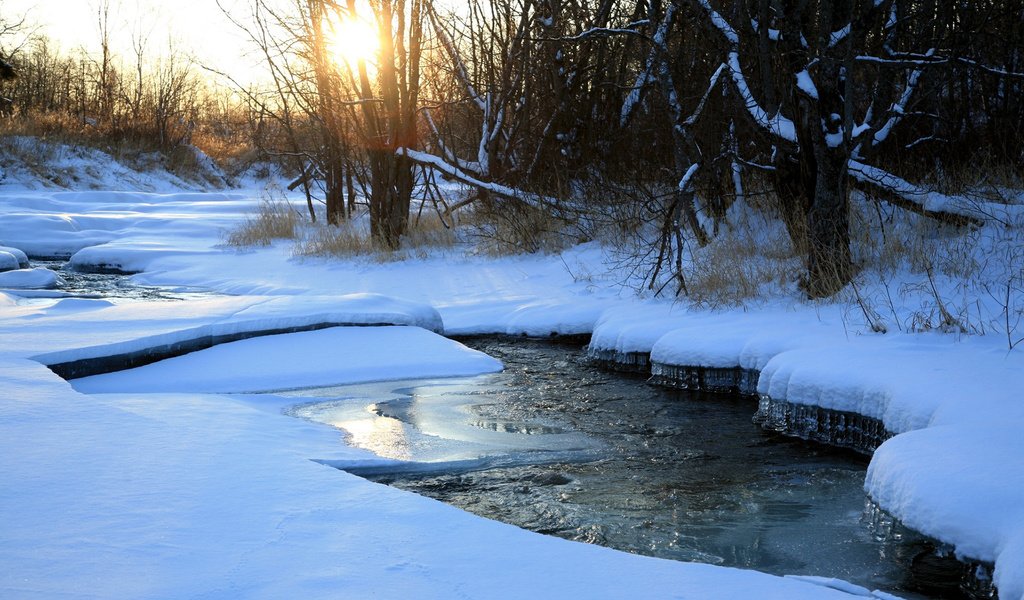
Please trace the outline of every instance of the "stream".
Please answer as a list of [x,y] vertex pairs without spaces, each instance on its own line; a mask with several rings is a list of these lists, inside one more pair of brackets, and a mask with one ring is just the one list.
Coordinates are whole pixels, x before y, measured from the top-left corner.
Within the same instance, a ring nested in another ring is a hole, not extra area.
[[468,378],[388,382],[287,392],[301,402],[289,411],[295,416],[330,424],[347,432],[349,443],[401,462],[350,471],[368,479],[434,498],[474,513],[545,534],[663,558],[755,569],[771,573],[837,577],[865,587],[912,597],[922,588],[908,568],[914,557],[931,551],[926,541],[883,528],[863,491],[866,457],[768,433],[750,421],[757,401],[746,398],[668,390],[645,384],[643,378],[605,371],[589,363],[579,346],[527,339],[490,337],[462,340],[465,344],[503,360],[504,373]]
[[[275,393],[295,399],[289,415],[333,425],[346,433],[348,443],[394,461],[348,471],[373,481],[427,496],[482,516],[545,534],[662,558],[754,569],[770,573],[832,577],[910,598],[962,598],[948,563],[934,565],[932,543],[890,523],[868,500],[862,488],[868,460],[863,456],[767,432],[752,422],[756,399],[688,392],[647,385],[644,377],[607,371],[588,361],[580,343],[507,337],[476,337],[459,341],[503,361],[505,372],[475,377],[392,381]],[[126,275],[81,273],[65,269],[62,262],[35,262],[59,272],[65,282],[53,295],[104,298],[115,302],[184,300],[209,295],[199,290],[138,287]]]
[[90,272],[73,270],[67,260],[38,260],[34,259],[30,261],[32,267],[48,268],[60,276],[62,282],[55,290],[10,290],[14,294],[27,298],[77,297],[82,298],[102,298],[115,303],[147,301],[177,301],[208,297],[216,294],[200,289],[181,287],[144,286],[133,283],[131,274],[104,272]]

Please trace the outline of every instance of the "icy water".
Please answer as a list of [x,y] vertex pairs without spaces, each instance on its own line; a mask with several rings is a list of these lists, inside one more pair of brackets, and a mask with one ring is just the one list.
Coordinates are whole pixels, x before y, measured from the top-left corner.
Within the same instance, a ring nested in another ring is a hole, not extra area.
[[331,424],[348,432],[349,443],[401,462],[352,472],[373,480],[437,499],[477,514],[546,534],[664,558],[757,569],[773,573],[837,577],[867,587],[906,595],[913,586],[907,566],[915,555],[927,550],[921,540],[886,538],[874,527],[862,487],[867,461],[862,457],[769,434],[751,423],[755,400],[672,391],[646,385],[643,379],[607,372],[589,364],[578,346],[521,339],[465,339],[464,343],[503,360],[505,373],[471,378],[380,383],[291,392],[308,400],[292,409],[294,415]]
[[22,296],[44,298],[65,297],[101,298],[115,302],[156,301],[173,301],[209,297],[209,292],[187,288],[178,288],[143,286],[135,284],[131,279],[131,275],[119,273],[97,273],[81,272],[71,269],[67,262],[62,260],[31,260],[31,266],[47,268],[58,273],[65,283],[55,290],[19,290],[15,293]]

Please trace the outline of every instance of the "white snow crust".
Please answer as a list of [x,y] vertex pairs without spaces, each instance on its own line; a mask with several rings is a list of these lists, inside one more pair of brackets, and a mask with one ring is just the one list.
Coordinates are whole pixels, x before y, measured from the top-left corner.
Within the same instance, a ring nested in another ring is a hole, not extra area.
[[61,282],[60,276],[55,272],[45,268],[31,268],[29,269],[19,269],[2,272],[0,272],[0,288],[46,289],[56,288]]
[[[258,193],[55,192],[0,188],[0,243],[38,256],[73,255],[74,265],[142,271],[132,279],[139,284],[209,289],[227,295],[183,302],[124,303],[82,298],[42,298],[14,288],[0,293],[0,526],[0,597],[279,597],[488,598],[521,596],[615,598],[843,598],[885,595],[822,578],[781,578],[755,572],[651,559],[521,531],[324,466],[380,459],[344,445],[336,430],[281,415],[242,396],[215,394],[396,377],[426,377],[494,371],[499,363],[435,334],[593,334],[592,348],[650,353],[661,363],[759,369],[759,391],[787,401],[853,411],[881,419],[896,436],[878,448],[868,472],[865,488],[880,505],[913,528],[951,545],[966,558],[993,561],[1001,597],[1024,597],[1024,449],[1019,432],[1024,424],[1024,359],[996,336],[964,337],[944,333],[873,335],[835,306],[800,304],[709,311],[634,297],[603,269],[602,248],[590,243],[553,256],[490,258],[433,255],[401,261],[295,259],[286,244],[244,252],[220,246],[225,232],[258,205]],[[129,371],[66,382],[42,366],[135,352],[208,338],[323,326],[358,325],[238,341]]]
[[14,257],[18,265],[12,268],[29,268],[29,261],[27,256],[21,249],[8,246],[0,246],[0,253],[8,254]]
[[472,375],[499,371],[503,368],[499,361],[438,335],[416,327],[338,327],[323,330],[259,337],[225,344],[129,370],[72,380],[73,388],[84,393],[158,392],[257,392],[407,378]]

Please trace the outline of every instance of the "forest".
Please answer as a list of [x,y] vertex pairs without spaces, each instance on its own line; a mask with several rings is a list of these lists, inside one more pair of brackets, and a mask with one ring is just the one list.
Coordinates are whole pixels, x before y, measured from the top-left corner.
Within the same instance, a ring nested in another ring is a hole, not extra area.
[[[4,132],[75,136],[122,149],[154,148],[172,154],[192,145],[220,161],[272,161],[288,171],[307,198],[310,220],[322,212],[333,226],[366,209],[374,246],[395,250],[408,232],[412,207],[428,202],[446,225],[470,207],[525,252],[541,249],[541,232],[556,230],[585,240],[603,227],[634,243],[634,267],[653,293],[688,295],[685,254],[714,240],[729,208],[740,202],[784,225],[787,240],[801,264],[800,288],[811,298],[830,297],[850,283],[858,268],[851,244],[850,198],[890,205],[956,228],[978,225],[977,205],[1020,183],[1024,112],[1024,3],[1019,0],[963,2],[954,0],[602,0],[596,1],[254,0],[225,13],[262,60],[265,77],[254,82],[193,61],[173,47],[156,56],[144,32],[132,32],[134,55],[119,56],[110,49],[111,3],[96,5],[97,52],[65,52],[20,20],[4,15],[0,28]],[[457,199],[442,193],[439,181],[459,181],[473,191]]]

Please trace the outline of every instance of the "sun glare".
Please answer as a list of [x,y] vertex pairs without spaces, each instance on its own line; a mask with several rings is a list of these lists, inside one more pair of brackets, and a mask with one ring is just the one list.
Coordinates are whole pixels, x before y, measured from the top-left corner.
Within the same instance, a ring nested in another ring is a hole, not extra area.
[[376,54],[379,48],[378,32],[372,23],[361,19],[346,19],[330,22],[329,27],[328,44],[332,55],[339,64],[346,63],[352,65],[361,60],[371,63],[375,61]]

